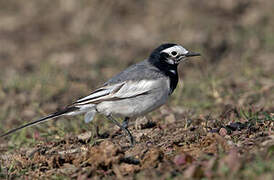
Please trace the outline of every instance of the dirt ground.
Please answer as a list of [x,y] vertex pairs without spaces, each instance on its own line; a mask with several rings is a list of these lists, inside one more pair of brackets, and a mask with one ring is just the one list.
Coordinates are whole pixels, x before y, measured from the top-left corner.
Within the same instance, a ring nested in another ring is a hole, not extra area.
[[174,42],[194,51],[200,52],[202,56],[179,66],[180,81],[177,88],[166,105],[146,116],[130,122],[130,129],[137,142],[134,148],[130,146],[128,137],[119,129],[102,116],[98,115],[92,123],[84,124],[82,115],[69,118],[63,117],[20,131],[0,140],[0,179],[152,179],[256,179],[274,180],[274,29],[273,0],[258,1],[217,0],[157,1],[118,1],[80,0],[34,1],[0,0],[0,120],[0,134],[19,125],[32,121],[53,112],[88,94],[102,83],[128,66],[147,57],[154,48],[164,42]]

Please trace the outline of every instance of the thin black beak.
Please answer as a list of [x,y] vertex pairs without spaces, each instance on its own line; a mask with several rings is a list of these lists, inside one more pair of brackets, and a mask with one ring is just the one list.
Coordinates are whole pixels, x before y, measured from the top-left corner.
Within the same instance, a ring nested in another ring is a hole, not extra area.
[[201,54],[199,53],[188,51],[187,55],[186,53],[185,56],[186,57],[199,56],[201,56]]

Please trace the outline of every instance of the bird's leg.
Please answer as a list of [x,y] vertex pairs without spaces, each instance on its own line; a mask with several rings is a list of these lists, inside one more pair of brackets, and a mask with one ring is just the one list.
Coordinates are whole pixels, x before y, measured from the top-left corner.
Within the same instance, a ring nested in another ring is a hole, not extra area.
[[99,130],[99,126],[96,125],[95,128],[96,126],[96,133],[97,137],[102,138],[104,139],[109,137],[109,134],[106,132],[105,132],[101,134],[100,134]]
[[118,126],[124,131],[127,133],[130,138],[131,146],[134,146],[135,143],[134,138],[126,126],[125,128],[124,125],[122,125],[110,115],[106,117]]
[[124,122],[123,120],[122,126],[127,129],[128,128],[129,118],[130,117],[125,117]]

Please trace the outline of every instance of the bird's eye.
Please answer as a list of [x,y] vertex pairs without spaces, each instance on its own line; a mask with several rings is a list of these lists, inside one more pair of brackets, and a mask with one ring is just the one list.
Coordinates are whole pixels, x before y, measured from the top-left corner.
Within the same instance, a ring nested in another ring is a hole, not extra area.
[[175,55],[176,57],[177,53],[176,51],[172,51],[171,53],[174,57]]

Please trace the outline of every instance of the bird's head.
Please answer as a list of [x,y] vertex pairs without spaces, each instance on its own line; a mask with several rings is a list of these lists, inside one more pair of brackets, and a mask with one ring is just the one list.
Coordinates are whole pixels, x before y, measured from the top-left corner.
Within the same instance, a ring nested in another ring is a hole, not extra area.
[[158,61],[161,63],[163,63],[169,65],[176,66],[183,60],[189,57],[198,56],[200,56],[200,53],[197,53],[186,50],[185,48],[180,45],[171,43],[166,43],[168,44],[163,44],[158,47],[151,53],[150,58],[151,59],[155,60],[153,61]]

